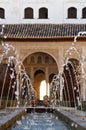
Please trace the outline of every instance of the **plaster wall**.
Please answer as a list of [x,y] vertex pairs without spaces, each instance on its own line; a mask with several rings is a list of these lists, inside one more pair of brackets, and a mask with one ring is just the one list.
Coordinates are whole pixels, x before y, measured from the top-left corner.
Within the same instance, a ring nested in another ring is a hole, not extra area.
[[[83,1],[77,0],[60,0],[58,3],[58,0],[0,0],[0,8],[4,8],[5,10],[5,19],[2,19],[1,22],[3,24],[16,24],[29,23],[27,24],[32,23],[43,23],[41,24],[45,23],[49,24],[50,23],[54,24],[73,23],[77,24],[78,23],[86,23],[86,19],[82,19],[82,8],[86,7],[86,0],[81,0]],[[34,12],[34,18],[32,19],[24,19],[24,10],[26,7],[30,7],[33,8]],[[77,8],[77,18],[75,19],[68,19],[67,16],[67,11],[69,7],[73,7]],[[48,19],[39,19],[39,8],[42,8],[40,7],[44,7],[48,9]]]

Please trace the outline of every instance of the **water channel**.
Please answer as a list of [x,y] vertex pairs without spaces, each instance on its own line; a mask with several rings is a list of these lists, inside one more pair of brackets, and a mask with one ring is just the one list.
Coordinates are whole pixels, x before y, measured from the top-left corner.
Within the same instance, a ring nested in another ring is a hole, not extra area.
[[22,117],[22,119],[17,121],[16,124],[12,129],[13,130],[73,130],[69,128],[70,127],[66,125],[68,124],[66,124],[59,119],[58,120],[58,116],[56,116],[52,113],[44,112],[46,113],[40,113],[32,112],[34,113],[29,113],[24,117]]

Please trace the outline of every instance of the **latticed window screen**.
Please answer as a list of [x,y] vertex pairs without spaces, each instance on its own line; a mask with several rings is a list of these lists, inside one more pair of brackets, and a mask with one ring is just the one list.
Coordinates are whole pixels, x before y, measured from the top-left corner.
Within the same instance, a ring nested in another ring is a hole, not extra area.
[[82,18],[86,18],[86,7],[82,9]]
[[33,9],[29,7],[27,8],[25,8],[24,13],[24,18],[27,19],[33,19]]
[[5,17],[5,10],[2,8],[0,8],[0,18],[4,19]]
[[46,8],[40,8],[39,11],[39,19],[47,19],[48,17],[48,9]]
[[72,7],[68,9],[68,18],[77,18],[77,9],[73,7]]

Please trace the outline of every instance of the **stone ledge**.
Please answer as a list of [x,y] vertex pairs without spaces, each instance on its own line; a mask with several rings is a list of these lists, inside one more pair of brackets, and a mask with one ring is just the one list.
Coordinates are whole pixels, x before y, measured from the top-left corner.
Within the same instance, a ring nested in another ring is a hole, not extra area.
[[[59,118],[67,123],[72,129],[73,130],[86,130],[86,121],[81,119],[82,117],[81,116],[79,117],[73,114],[71,114],[71,113],[64,110],[61,110],[59,111],[55,109],[55,114],[57,114]],[[73,123],[73,127],[72,125]]]
[[16,121],[22,117],[22,115],[26,115],[24,114],[26,113],[24,109],[20,110],[16,110],[11,114],[8,115],[4,117],[0,120],[0,130],[8,130],[14,125]]

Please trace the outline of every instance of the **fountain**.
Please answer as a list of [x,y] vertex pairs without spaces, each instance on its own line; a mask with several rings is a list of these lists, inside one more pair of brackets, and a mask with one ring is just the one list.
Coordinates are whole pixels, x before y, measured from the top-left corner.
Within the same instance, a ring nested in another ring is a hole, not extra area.
[[[19,57],[17,53],[17,52],[13,46],[6,43],[2,43],[2,45],[4,49],[2,54],[1,57],[0,64],[1,62],[1,67],[4,66],[5,66],[5,71],[4,73],[5,75],[3,79],[1,92],[0,101],[0,107],[2,104],[4,92],[5,88],[6,90],[6,85],[8,88],[6,97],[8,98],[6,100],[5,98],[6,104],[5,108],[6,107],[8,106],[8,101],[10,98],[10,101],[15,100],[17,101],[17,107],[22,104],[20,103],[22,102],[21,99],[25,99],[25,103],[27,103],[27,99],[28,101],[31,97],[29,96],[33,95],[31,94],[35,92],[31,83],[29,76],[26,74],[25,69],[22,63],[19,59]],[[13,54],[9,51],[11,51],[15,54],[13,55],[12,55]],[[11,101],[10,106],[11,108],[11,104],[13,106]],[[22,88],[21,91],[20,93],[20,88]],[[8,57],[6,56],[9,55]],[[5,62],[4,60],[5,57]],[[11,96],[10,94],[11,92]],[[11,56],[10,54],[11,53]]]
[[[65,53],[64,62],[63,66],[62,64],[63,70],[64,71],[61,71],[56,75],[53,77],[50,88],[50,107],[54,110],[55,110],[55,119],[53,123],[53,116],[49,117],[48,113],[41,113],[41,114],[34,112],[23,118],[23,120],[17,122],[17,123],[16,127],[11,130],[15,130],[20,129],[41,130],[70,130],[70,128],[65,127],[62,123],[60,127],[60,123],[58,119],[60,117],[56,116],[56,115],[60,115],[61,118],[61,115],[64,119],[65,121],[65,115],[69,118],[70,118],[71,122],[70,124],[74,129],[78,129],[79,127],[82,129],[83,127],[78,126],[80,125],[77,120],[77,122],[73,120],[69,117],[70,115],[74,119],[79,117],[81,121],[81,123],[85,124],[85,120],[86,120],[83,110],[82,104],[82,100],[80,88],[82,84],[83,80],[86,76],[84,70],[84,63],[82,62],[83,58],[81,56],[79,52],[75,46],[76,40],[79,35],[84,34],[81,32],[74,38],[74,42]],[[80,108],[80,111],[77,109]],[[69,88],[70,85],[70,90]],[[28,117],[29,115],[29,119]],[[44,121],[43,119],[44,117]],[[56,121],[56,125],[55,123]],[[59,114],[56,114],[57,113]],[[24,123],[25,122],[27,123]]]
[[[31,97],[32,93],[35,97],[35,91],[33,87],[30,79],[26,72],[22,62],[20,61],[18,52],[17,51],[15,47],[9,44],[2,41],[1,40],[1,45],[2,45],[1,49],[0,62],[0,70],[1,72],[3,68],[3,72],[0,77],[0,83],[2,87],[1,86],[0,101],[0,105],[1,107],[4,101],[5,101],[4,106],[6,109],[9,105],[9,107],[19,107],[21,106],[22,108],[22,105],[25,106],[28,104],[30,105]],[[3,34],[3,30],[4,26],[2,26],[2,30],[1,34]],[[6,38],[6,36],[3,37]]]
[[[81,121],[85,123],[86,119],[86,115],[84,111],[83,110],[83,103],[81,89],[82,86],[85,81],[86,77],[85,71],[84,60],[84,56],[81,56],[77,48],[76,47],[77,38],[82,35],[86,35],[86,32],[79,32],[77,36],[75,36],[74,41],[71,46],[67,49],[64,55],[64,65],[63,63],[61,70],[63,71],[59,71],[59,73],[53,77],[53,79],[51,83],[50,94],[51,99],[52,103],[52,106],[53,104],[55,109],[56,107],[58,111],[64,111],[65,109],[65,112],[68,111],[73,115],[76,115],[77,119],[79,117]],[[71,126],[77,128],[79,124],[77,122],[75,126],[74,125],[72,125],[76,123],[72,123]]]
[[[3,100],[4,90],[6,90],[7,84],[8,86],[7,93],[5,101],[5,109],[7,112],[8,108],[8,107],[15,111],[16,112],[18,112],[14,110],[18,110],[24,108],[25,111],[27,107],[30,107],[31,97],[31,95],[35,94],[35,92],[31,83],[31,81],[27,74],[26,75],[25,69],[22,63],[19,59],[19,56],[15,48],[7,43],[2,42],[3,52],[1,56],[0,62],[2,68],[2,63],[5,63],[6,65],[5,71],[4,73],[5,75],[3,79],[2,90],[1,88],[0,105],[4,104],[3,103]],[[48,130],[56,130],[58,127],[58,130],[60,129],[65,130],[70,130],[70,128],[67,128],[67,126],[59,120],[58,121],[58,117],[53,115],[46,112],[47,113],[36,113],[34,110],[30,115],[30,113],[25,116],[26,117],[22,116],[22,120],[17,120],[16,125],[17,126],[11,129],[14,130]],[[6,61],[4,61],[4,58],[6,58]],[[10,99],[10,104],[8,104],[9,102]],[[22,88],[21,90],[20,92],[20,88]],[[35,111],[35,106],[34,109]],[[10,94],[11,92],[11,96]],[[23,103],[24,101],[24,105]],[[7,114],[9,114],[8,112]],[[8,83],[7,82],[8,80]]]
[[[63,113],[63,115],[68,112],[73,113],[76,115],[77,111],[77,109],[79,106],[82,112],[80,116],[84,118],[82,103],[81,93],[80,88],[82,81],[86,76],[84,70],[84,63],[82,62],[82,58],[79,52],[76,48],[75,46],[76,40],[81,34],[86,34],[81,32],[74,38],[74,42],[65,53],[63,68],[63,71],[59,71],[59,73],[53,77],[50,88],[50,106],[49,106],[53,111],[54,115],[53,116],[51,112],[49,116],[49,114],[47,111],[47,107],[45,107],[46,112],[44,113],[36,113],[35,108],[35,106],[32,106],[34,109],[34,111],[28,114],[24,117],[22,115],[22,119],[17,121],[16,123],[16,127],[11,129],[14,130],[46,130],[70,130],[70,128],[67,128],[64,123],[60,122],[60,120],[58,120],[57,111]],[[20,60],[19,55],[15,47],[9,44],[2,41],[1,42],[1,46],[0,65],[0,72],[1,70],[1,73],[3,68],[3,73],[1,74],[0,81],[1,86],[0,101],[0,107],[2,107],[4,103],[5,112],[6,111],[11,107],[12,111],[18,110],[23,108],[24,111],[26,111],[31,107],[31,100],[33,95],[35,98],[35,91],[30,79],[26,72],[23,64]],[[75,128],[79,127],[78,126],[77,123],[71,122],[71,126]],[[3,33],[4,26],[3,25],[2,28],[1,35],[5,38],[7,37],[3,35]],[[14,113],[13,118],[15,114],[16,113]],[[75,55],[76,59],[74,57]],[[69,88],[70,85],[70,90]]]
[[51,95],[51,100],[54,100],[54,104],[56,104],[56,100],[58,100],[57,103],[58,101],[57,105],[59,105],[59,103],[65,106],[75,107],[76,110],[76,107],[81,106],[81,111],[82,109],[82,100],[81,91],[81,87],[83,80],[85,80],[86,75],[84,69],[85,69],[84,66],[84,56],[81,56],[77,48],[76,47],[76,43],[77,37],[81,36],[82,35],[86,34],[86,32],[79,32],[77,36],[75,36],[74,41],[71,46],[67,49],[64,55],[64,60],[63,58],[64,64],[63,63],[61,71],[59,71],[59,73],[53,77],[53,79],[51,83],[51,89],[50,87]]
[[59,74],[54,76],[52,81],[51,84],[51,93],[54,94],[50,97],[54,97],[54,101],[56,100],[56,96],[57,94],[57,98],[60,104],[63,103],[61,104],[66,105],[72,107],[72,106],[76,108],[77,105],[81,105],[81,100],[80,87],[81,77],[82,79],[81,75],[82,77],[81,73],[82,74],[81,70],[82,72],[81,68],[82,64],[80,59],[79,62],[80,60],[80,64],[78,61],[79,60],[77,60],[72,57],[72,55],[73,53],[75,57],[75,54],[78,59],[79,59],[81,58],[79,53],[77,49],[75,47],[73,43],[72,46],[67,50],[65,54],[65,57],[64,61],[66,62],[63,66],[62,64],[63,70],[63,72],[59,72]]

